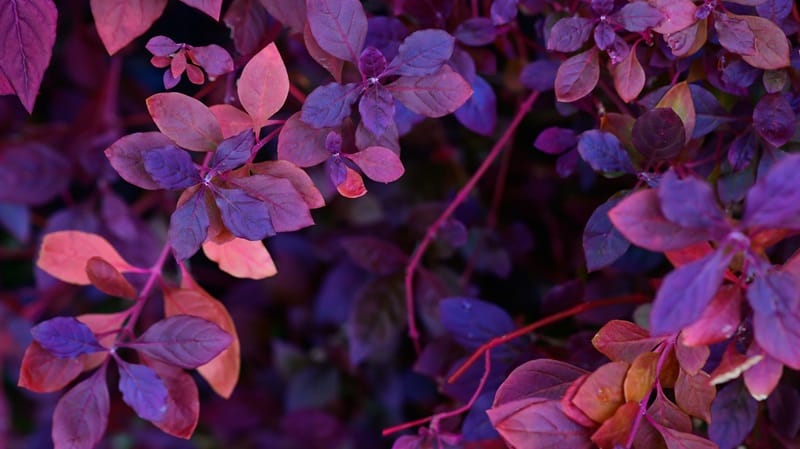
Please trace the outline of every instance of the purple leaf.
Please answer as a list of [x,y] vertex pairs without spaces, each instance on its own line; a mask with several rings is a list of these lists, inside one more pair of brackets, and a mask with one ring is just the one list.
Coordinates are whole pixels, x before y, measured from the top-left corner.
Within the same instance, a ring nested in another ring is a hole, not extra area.
[[42,347],[58,357],[67,358],[77,357],[82,354],[87,354],[106,350],[98,341],[88,326],[71,317],[56,317],[38,324],[31,329],[32,336]]
[[559,66],[554,83],[557,101],[569,103],[581,99],[590,93],[594,88],[599,80],[599,72],[600,74],[598,51],[594,47],[584,52],[571,57],[565,61]]
[[689,176],[680,180],[674,170],[669,170],[662,176],[658,189],[658,193],[661,204],[661,209],[665,217],[670,221],[687,228],[723,228],[727,231],[729,227],[725,221],[725,217],[718,205],[713,191],[710,184],[694,176]]
[[758,227],[800,229],[800,184],[795,181],[797,175],[800,171],[800,155],[792,154],[781,159],[772,166],[765,176],[761,176],[754,186],[748,191],[742,224],[747,227]]
[[752,56],[756,53],[755,44],[756,37],[746,21],[732,17],[727,14],[721,13],[715,13],[714,25],[717,32],[720,45],[729,51],[735,54]]
[[[273,22],[270,14],[286,26],[294,29],[295,32],[302,32],[306,16],[305,1],[277,1],[263,2],[251,0],[234,0],[227,8],[223,19],[228,28],[236,50],[242,55],[252,55],[269,43],[269,36],[267,31]],[[299,16],[294,23],[285,17],[280,16],[276,10],[281,9],[286,3],[290,3],[293,8],[287,8],[293,17]]]
[[168,394],[166,386],[153,369],[144,365],[128,363],[118,358],[117,363],[119,367],[119,389],[122,394],[123,401],[127,404],[143,419],[156,422],[161,420],[164,416],[167,408],[167,400]]
[[306,0],[272,0],[270,1],[260,1],[254,3],[262,5],[268,11],[270,15],[279,21],[285,26],[291,29],[292,33],[298,33],[302,34],[304,26],[307,20]]
[[587,371],[564,362],[548,359],[536,359],[524,363],[513,370],[497,390],[494,400],[494,407],[522,399],[537,398],[559,400],[563,397],[570,384],[582,375],[587,374]]
[[590,430],[569,418],[563,413],[560,401],[534,397],[511,402],[486,410],[490,420],[496,429],[510,447],[525,448],[555,448],[588,449],[595,447],[589,438]]
[[252,149],[255,144],[255,138],[252,129],[248,129],[236,135],[222,141],[214,154],[211,163],[211,167],[218,172],[222,172],[231,170],[243,164],[250,158]]
[[281,129],[278,139],[278,158],[291,162],[300,167],[308,167],[320,164],[330,157],[330,153],[326,149],[325,144],[330,128],[315,128],[303,121],[300,113],[295,113],[286,121]]
[[622,27],[631,32],[643,32],[650,28],[656,27],[663,19],[661,12],[647,2],[641,2],[637,1],[625,4],[619,12],[614,16],[619,22]]
[[734,171],[741,171],[751,164],[751,160],[755,157],[758,146],[757,138],[755,133],[750,130],[738,136],[732,141],[728,150],[728,161]]
[[74,386],[59,400],[53,413],[52,439],[56,449],[91,449],[95,447],[102,437],[107,427],[110,404],[108,390],[106,382],[106,366],[104,363],[92,376]]
[[634,146],[638,152],[647,158],[653,160],[671,159],[679,154],[684,145],[686,133],[685,125],[678,114],[671,108],[660,107],[648,111],[637,118],[632,130],[632,138]]
[[491,135],[496,125],[497,119],[497,102],[494,90],[482,77],[475,75],[472,79],[471,85],[473,92],[472,96],[458,109],[454,113],[457,120],[469,129],[479,134],[487,136]]
[[613,225],[608,217],[608,212],[622,200],[618,198],[611,198],[600,206],[594,211],[586,224],[583,234],[583,245],[588,271],[592,272],[611,264],[621,257],[630,248],[630,243]]
[[593,33],[594,39],[596,45],[599,49],[604,51],[611,47],[615,40],[617,36],[612,26],[606,22],[600,22],[595,28]]
[[56,36],[57,10],[52,0],[7,1],[0,5],[0,27],[4,42],[0,50],[0,75],[15,92],[26,110],[31,113],[46,69],[50,61]]
[[205,198],[205,188],[200,188],[189,197],[182,205],[178,206],[171,216],[168,234],[168,240],[173,249],[178,260],[182,261],[192,256],[200,247],[207,237],[208,229],[210,223]]
[[387,88],[377,82],[372,86],[367,88],[361,98],[358,107],[362,122],[367,129],[376,135],[382,135],[393,122],[395,113],[394,102],[392,95]]
[[261,202],[259,208],[266,207],[269,224],[270,236],[276,232],[284,232],[293,231],[315,224],[310,214],[309,208],[302,196],[288,179],[265,175],[255,175],[233,180],[233,184],[245,194]]
[[67,159],[50,147],[36,142],[28,142],[9,146],[0,152],[0,202],[8,202],[29,205],[40,205],[49,201],[62,192],[68,187],[70,179],[70,165]]
[[593,22],[591,19],[579,17],[569,17],[558,20],[550,31],[546,49],[550,51],[569,52],[573,52],[581,48],[589,38],[593,28]]
[[169,56],[181,49],[181,45],[177,43],[168,37],[159,35],[160,36],[155,36],[150,39],[145,46],[148,51],[155,56]]
[[349,257],[357,266],[371,273],[382,276],[390,275],[398,272],[404,268],[407,262],[407,256],[399,247],[388,241],[373,237],[367,236],[362,237],[347,237],[341,240],[341,245]]
[[239,189],[214,188],[214,199],[219,209],[222,220],[226,228],[234,235],[252,241],[260,240],[268,236],[275,235],[276,231],[273,226],[268,207],[262,200],[247,194]]
[[362,88],[359,84],[352,83],[344,85],[336,83],[330,83],[326,85],[319,87],[309,94],[302,108],[301,119],[306,123],[316,128],[331,127],[338,127],[344,119],[350,115],[352,105],[356,100],[361,92]]
[[755,340],[764,351],[781,362],[795,369],[800,368],[800,290],[795,279],[788,273],[780,271],[773,271],[756,278],[747,290],[747,299],[753,310],[753,324]]
[[591,0],[590,5],[593,11],[598,15],[603,16],[607,16],[613,11],[614,7],[614,0]]
[[800,393],[791,383],[779,383],[775,394],[770,395],[766,404],[770,419],[770,424],[776,433],[788,439],[794,439],[800,430]]
[[455,31],[454,35],[457,40],[467,46],[481,46],[489,44],[495,40],[496,34],[495,25],[491,19],[482,17],[475,17],[462,22]]
[[577,148],[581,156],[594,170],[607,173],[624,172],[632,173],[634,170],[628,154],[622,146],[619,140],[614,134],[607,132],[593,129],[585,132],[580,135],[578,139]]
[[430,29],[417,31],[408,36],[400,45],[398,49],[398,54],[391,62],[387,70],[395,74],[407,76],[421,76],[435,74],[449,60],[453,52],[455,39],[448,33],[442,30]]
[[495,25],[503,25],[508,23],[516,17],[518,0],[494,0],[490,8],[490,15],[492,20]]
[[537,60],[526,65],[522,70],[520,74],[520,82],[527,88],[542,92],[553,90],[558,70],[560,66],[559,62],[551,60]]
[[144,354],[149,357],[168,364],[188,369],[194,369],[207,363],[230,345],[233,341],[233,337],[213,322],[195,316],[185,315],[174,315],[157,322],[151,326],[136,340],[126,345]]
[[223,48],[215,44],[205,46],[191,48],[191,55],[196,63],[205,70],[209,77],[210,81],[212,81],[219,76],[234,70],[234,63],[229,53]]
[[396,153],[390,149],[377,146],[372,146],[355,153],[343,155],[351,160],[363,171],[366,176],[375,181],[387,183],[392,182],[400,178],[404,172],[404,168],[400,159]]
[[356,0],[308,0],[306,4],[308,22],[314,37],[322,49],[334,56],[354,63],[358,62],[359,53],[363,47],[367,31],[367,19],[360,1]]
[[22,243],[27,243],[30,236],[31,213],[28,207],[22,205],[7,203],[0,203],[0,226],[18,241]]
[[477,299],[461,297],[452,297],[439,300],[439,315],[443,326],[459,344],[468,350],[473,350],[495,337],[513,331],[515,326],[511,318],[505,310],[493,304]]
[[400,43],[408,34],[408,30],[402,21],[394,17],[378,16],[373,16],[368,19],[369,28],[366,40],[366,45],[375,47],[384,55],[387,60],[391,60],[396,57]]
[[657,191],[653,189],[648,189],[635,192],[624,199],[608,213],[612,222],[628,240],[640,247],[654,251],[670,251],[684,248],[696,243],[709,240],[709,233],[704,229],[687,229],[666,219],[661,211]]
[[200,182],[200,177],[197,169],[188,153],[173,145],[151,149],[142,153],[142,162],[145,170],[150,177],[162,188],[172,190],[180,190],[185,189]]
[[664,279],[653,303],[650,318],[650,327],[651,335],[658,336],[673,334],[698,320],[715,295],[721,284],[726,270],[733,257],[733,253],[724,249],[720,249],[700,259],[677,268],[668,274]]
[[358,63],[359,70],[364,77],[368,79],[371,78],[377,78],[385,71],[387,63],[385,56],[376,47],[367,47],[362,52],[359,58]]
[[384,357],[393,353],[393,349],[406,324],[406,318],[402,285],[401,281],[395,277],[384,277],[375,279],[362,286],[355,294],[355,299],[351,306],[346,327],[349,345],[349,355],[350,361],[353,366],[370,357]]
[[756,10],[759,16],[770,20],[779,25],[783,22],[783,20],[791,14],[793,1],[789,0],[766,0],[756,5]]
[[796,128],[796,116],[789,102],[784,95],[777,93],[763,96],[756,105],[753,112],[753,127],[762,138],[775,147],[779,147],[787,143],[792,137]]
[[448,66],[444,65],[436,72],[430,75],[422,76],[404,76],[387,86],[394,97],[413,112],[429,117],[437,118],[453,112],[464,104],[472,94],[472,90],[469,84],[461,76]]
[[709,438],[718,445],[720,449],[733,449],[738,446],[751,431],[755,425],[758,414],[758,402],[753,399],[743,387],[742,382],[737,381],[727,385],[719,390],[711,406],[711,421],[708,427]]
[[695,127],[691,138],[695,139],[704,136],[718,128],[723,123],[730,120],[726,115],[726,113],[715,96],[707,90],[695,84],[689,84],[690,90],[696,113],[696,118]]

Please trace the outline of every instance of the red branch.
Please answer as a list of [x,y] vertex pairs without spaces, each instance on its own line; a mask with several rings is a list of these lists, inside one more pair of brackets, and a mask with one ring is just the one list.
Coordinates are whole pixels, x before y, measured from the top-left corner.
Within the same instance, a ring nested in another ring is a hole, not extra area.
[[524,117],[528,113],[539,96],[539,92],[533,91],[520,106],[508,127],[500,138],[491,149],[486,158],[465,185],[460,189],[455,197],[448,206],[427,230],[420,244],[416,247],[409,260],[405,273],[405,279],[407,319],[409,327],[408,333],[418,354],[421,350],[419,339],[419,332],[416,326],[414,307],[413,281],[414,273],[418,269],[425,251],[433,241],[439,228],[452,216],[455,211],[466,199],[469,194],[499,155],[511,138]]

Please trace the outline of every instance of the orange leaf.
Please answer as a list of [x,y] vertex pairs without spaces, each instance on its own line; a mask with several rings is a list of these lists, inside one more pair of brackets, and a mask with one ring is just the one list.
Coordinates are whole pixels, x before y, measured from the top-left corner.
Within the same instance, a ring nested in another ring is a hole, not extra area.
[[90,285],[91,281],[86,272],[87,262],[93,257],[101,257],[120,272],[132,271],[136,269],[121,257],[109,242],[99,235],[78,231],[57,231],[44,236],[37,262],[37,266],[51,275],[65,282],[81,285]]
[[240,238],[235,238],[222,243],[217,243],[211,240],[206,241],[203,245],[203,249],[207,257],[211,260],[218,263],[221,270],[237,278],[263,279],[275,275],[277,270],[273,261],[262,241],[251,241]]
[[590,418],[596,422],[602,422],[611,417],[624,402],[623,391],[623,380],[629,367],[627,362],[612,362],[601,366],[587,377],[585,381],[578,390],[572,402]]
[[208,363],[198,368],[198,372],[205,378],[216,393],[225,398],[229,398],[238,381],[240,370],[240,344],[232,318],[223,304],[211,296],[192,281],[185,279],[183,288],[166,290],[164,298],[165,316],[171,316],[185,314],[199,317],[215,323],[234,337],[234,341],[229,347]]
[[341,195],[347,198],[359,198],[368,192],[364,184],[363,179],[360,174],[348,167],[346,167],[346,176],[345,181],[338,185],[337,190]]
[[219,123],[222,132],[222,136],[226,139],[253,127],[253,122],[248,114],[234,106],[226,104],[210,105],[209,109],[214,115]]
[[624,380],[624,393],[626,401],[639,402],[650,392],[656,376],[656,367],[659,355],[653,352],[646,352],[639,355],[633,362]]

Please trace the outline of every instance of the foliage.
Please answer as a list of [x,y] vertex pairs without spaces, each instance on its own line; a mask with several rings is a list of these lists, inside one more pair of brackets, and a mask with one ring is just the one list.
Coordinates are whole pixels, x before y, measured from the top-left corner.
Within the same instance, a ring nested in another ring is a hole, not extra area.
[[587,448],[603,449],[797,447],[800,428],[800,250],[800,161],[798,132],[800,11],[790,0],[381,0],[9,0],[0,5],[0,259],[3,374],[8,383],[0,392],[0,447],[200,447]]

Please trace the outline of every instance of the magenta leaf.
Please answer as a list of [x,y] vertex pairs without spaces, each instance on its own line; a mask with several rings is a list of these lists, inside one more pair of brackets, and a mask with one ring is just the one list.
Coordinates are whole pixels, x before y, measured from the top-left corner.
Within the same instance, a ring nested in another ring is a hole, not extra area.
[[453,112],[464,104],[472,94],[472,89],[463,77],[446,65],[440,67],[438,71],[430,75],[422,76],[404,76],[387,86],[395,98],[406,106],[411,111],[424,116],[436,118]]
[[495,305],[479,299],[460,297],[452,297],[439,300],[439,313],[442,325],[460,345],[469,350],[473,350],[494,337],[513,331],[515,327],[511,318],[505,310]]
[[555,448],[588,449],[595,447],[589,438],[590,430],[584,427],[566,416],[562,410],[560,401],[534,397],[506,403],[486,411],[493,425],[510,447],[525,448]]
[[0,202],[8,202],[35,206],[46,203],[65,191],[69,184],[70,178],[68,174],[70,169],[69,161],[63,156],[50,147],[40,143],[31,142],[12,145],[0,150]]
[[166,386],[153,369],[144,365],[128,363],[117,357],[117,362],[119,369],[119,389],[122,394],[123,401],[127,404],[143,419],[154,421],[159,421],[164,417],[167,407],[167,400],[168,394]]
[[714,252],[700,259],[677,268],[666,276],[654,300],[650,318],[651,334],[655,336],[668,335],[676,332],[698,320],[714,296],[722,282],[725,271],[733,257],[732,253],[723,249]]
[[781,159],[772,166],[765,176],[760,177],[754,186],[747,193],[744,215],[742,221],[743,225],[749,227],[783,228],[794,229],[800,228],[800,184],[793,182],[800,169],[800,155],[792,154]]
[[338,127],[344,119],[350,115],[352,105],[356,100],[361,92],[361,85],[353,83],[343,85],[336,83],[330,83],[326,85],[319,87],[309,94],[302,108],[301,117],[304,122],[316,128],[329,127]]
[[261,208],[266,210],[268,223],[267,227],[268,235],[272,235],[276,232],[285,232],[298,230],[315,224],[310,214],[309,208],[302,196],[288,179],[265,175],[255,175],[234,180],[233,184],[241,190],[245,195],[255,199],[261,203],[254,210],[248,211],[253,221],[257,222],[261,216]]
[[636,192],[630,195],[609,211],[609,217],[619,231],[630,241],[636,245],[652,251],[667,251],[681,249],[696,243],[708,240],[710,236],[707,229],[687,229],[666,219],[661,210],[657,192],[654,188]]
[[599,49],[604,51],[611,47],[614,43],[617,36],[612,26],[606,22],[600,22],[594,29],[593,37],[594,37],[595,44]]
[[301,113],[294,113],[285,123],[280,132],[278,139],[278,158],[291,162],[300,167],[308,167],[320,164],[330,157],[331,153],[326,150],[325,144],[330,128],[316,128],[301,120]]
[[587,374],[587,371],[564,362],[548,359],[535,359],[527,362],[515,368],[498,388],[494,398],[494,407],[522,399],[537,398],[559,400],[563,397],[570,384],[582,375]]
[[489,44],[495,40],[496,34],[495,25],[490,18],[476,17],[467,20],[461,23],[455,31],[454,36],[461,43],[468,46],[481,46]]
[[308,22],[312,33],[321,48],[337,58],[357,63],[359,54],[363,47],[367,31],[367,19],[360,1],[356,0],[308,0],[306,4]]
[[718,445],[720,449],[734,449],[741,443],[754,427],[758,414],[758,403],[746,391],[741,381],[735,381],[720,389],[711,405],[711,421],[708,428],[709,438]]
[[405,170],[400,159],[396,153],[390,149],[377,146],[372,146],[355,153],[343,155],[351,160],[363,171],[366,176],[375,181],[387,183],[392,182],[400,178],[403,174]]
[[752,397],[759,401],[767,399],[777,386],[782,376],[784,365],[776,359],[764,353],[758,345],[754,342],[748,349],[747,353],[748,357],[760,355],[764,357],[761,360],[744,372],[742,376],[746,386]]
[[374,47],[371,46],[364,49],[359,57],[358,64],[359,70],[364,77],[368,79],[371,78],[376,78],[383,74],[386,68],[387,62],[385,57],[381,51]]
[[625,172],[632,173],[634,170],[630,158],[617,137],[611,133],[599,130],[590,130],[581,134],[578,139],[577,147],[580,155],[594,170],[607,173],[612,173]]
[[0,78],[5,78],[27,111],[31,113],[46,69],[49,64],[56,35],[57,10],[52,0],[5,1],[0,7],[0,34],[4,43],[0,50]]
[[207,46],[193,47],[190,53],[197,64],[202,67],[209,76],[211,80],[219,76],[234,70],[234,63],[229,53],[223,48],[217,45],[213,44]]
[[214,199],[219,209],[222,220],[226,228],[234,235],[252,241],[260,240],[268,236],[275,235],[276,231],[272,224],[268,207],[263,201],[248,194],[239,189],[214,188]]
[[692,175],[680,180],[674,170],[669,170],[662,176],[658,189],[658,193],[663,214],[670,221],[687,228],[724,228],[727,232],[728,227],[724,216],[717,203],[715,195],[710,185],[705,181]]
[[126,345],[138,351],[147,356],[162,362],[187,369],[194,369],[209,362],[233,342],[233,337],[213,322],[195,316],[185,315],[174,315],[157,322],[151,326],[136,340]]
[[661,12],[647,2],[637,2],[626,3],[618,13],[614,16],[626,30],[633,32],[643,32],[648,29],[657,26],[663,19]]
[[252,129],[248,129],[236,135],[222,141],[214,154],[211,163],[211,167],[218,172],[222,172],[231,170],[243,164],[250,158],[252,149],[255,144],[255,138]]
[[188,153],[173,145],[148,150],[142,153],[142,161],[146,172],[160,187],[170,190],[182,190],[199,183],[201,180],[197,169]]
[[593,28],[593,22],[591,19],[579,17],[567,17],[559,20],[551,29],[547,43],[547,49],[551,51],[568,52],[572,52],[580,49],[583,45],[588,40]]
[[369,131],[376,135],[380,135],[384,134],[386,130],[394,121],[395,108],[394,107],[394,100],[387,88],[377,82],[372,86],[367,88],[361,98],[358,107],[362,122]]
[[611,264],[621,257],[630,248],[630,243],[614,226],[608,216],[608,212],[622,200],[618,198],[611,198],[596,209],[587,222],[583,234],[583,245],[588,271],[592,272]]
[[95,447],[102,437],[107,427],[110,404],[108,390],[106,382],[106,365],[104,364],[90,377],[76,385],[59,399],[53,414],[52,437],[55,449],[91,449]]
[[773,271],[756,278],[747,290],[747,299],[753,310],[753,323],[755,340],[764,351],[781,362],[795,369],[800,368],[800,290],[795,279],[788,272],[778,271]]
[[177,207],[171,216],[168,234],[168,239],[177,259],[182,261],[192,256],[200,247],[206,239],[210,223],[205,198],[205,189],[201,188],[192,194],[184,203]]
[[557,101],[566,102],[572,102],[581,99],[590,93],[598,83],[600,73],[598,52],[596,48],[592,48],[584,52],[571,57],[565,61],[559,66],[554,83]]
[[149,52],[155,56],[169,56],[181,49],[181,45],[177,43],[168,37],[159,35],[160,36],[155,36],[148,41],[145,47]]
[[67,358],[77,357],[82,354],[87,354],[106,350],[98,341],[88,326],[71,317],[56,317],[38,324],[31,329],[32,336],[42,347],[58,357]]
[[443,30],[429,29],[417,31],[408,36],[399,46],[398,54],[391,62],[387,70],[395,74],[406,76],[421,76],[435,74],[453,54],[455,38]]
[[753,126],[757,133],[772,146],[779,147],[787,143],[792,137],[796,128],[796,116],[789,102],[783,94],[777,93],[766,95],[759,100],[754,109],[753,114]]

